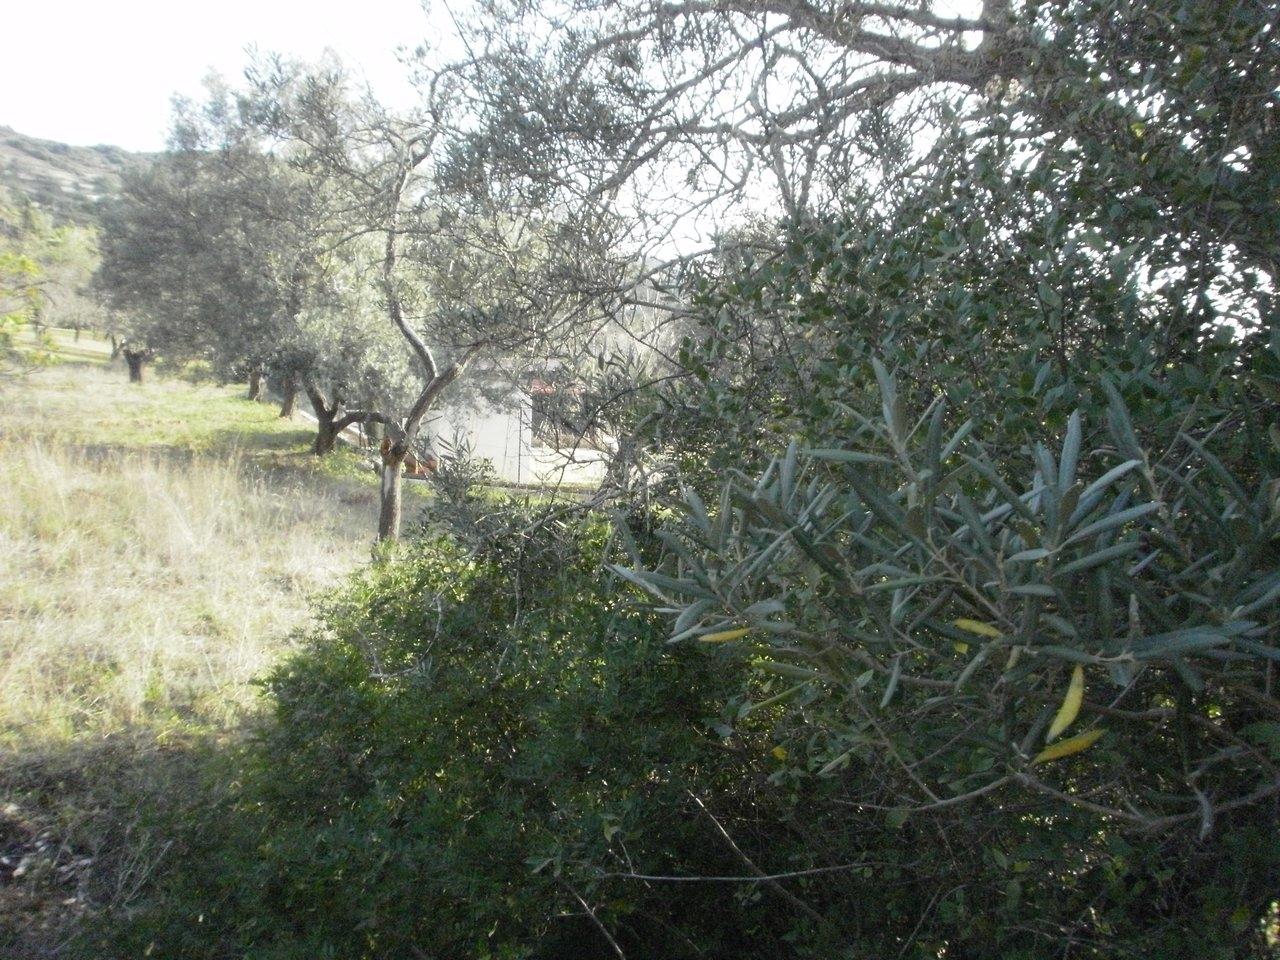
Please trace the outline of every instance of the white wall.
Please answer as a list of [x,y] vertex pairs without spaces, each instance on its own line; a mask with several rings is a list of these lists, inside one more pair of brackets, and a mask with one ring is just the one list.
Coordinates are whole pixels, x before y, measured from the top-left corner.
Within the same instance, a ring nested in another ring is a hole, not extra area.
[[527,398],[520,398],[522,404],[515,409],[499,408],[478,397],[474,401],[463,404],[447,404],[436,414],[428,418],[424,431],[431,439],[431,446],[438,455],[449,456],[456,441],[468,441],[473,456],[490,460],[499,477],[510,482],[530,482],[528,465],[530,461],[528,419],[526,411]]
[[570,457],[550,448],[533,445],[530,426],[530,398],[523,393],[508,403],[498,407],[479,397],[464,404],[446,405],[434,416],[428,418],[423,435],[431,437],[431,448],[439,455],[447,455],[457,436],[470,442],[473,457],[489,459],[500,480],[512,483],[546,485],[599,483],[604,478],[605,466],[602,455],[590,450],[577,451]]

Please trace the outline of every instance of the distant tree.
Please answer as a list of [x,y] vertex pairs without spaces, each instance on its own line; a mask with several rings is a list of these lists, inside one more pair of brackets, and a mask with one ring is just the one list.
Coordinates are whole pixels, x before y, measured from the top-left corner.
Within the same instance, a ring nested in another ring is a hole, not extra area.
[[41,303],[42,269],[33,248],[39,245],[42,238],[25,205],[18,203],[0,187],[0,319],[8,326],[14,326],[30,319]]
[[127,338],[173,360],[202,359],[221,380],[247,380],[254,399],[268,376],[280,384],[287,410],[300,386],[312,400],[318,422],[314,452],[327,454],[346,425],[345,403],[383,399],[395,391],[402,376],[381,325],[367,322],[374,308],[361,281],[364,249],[359,243],[333,247],[323,186],[265,152],[239,117],[239,104],[227,89],[215,84],[206,105],[180,104],[170,152],[148,168],[125,176],[121,199],[104,215],[104,262],[98,280],[110,303],[134,316]]
[[100,318],[100,308],[91,288],[91,282],[99,260],[96,229],[89,226],[63,225],[45,241],[42,258],[46,280],[44,294],[48,304],[43,317],[52,326],[69,327],[74,330],[77,340],[83,329],[96,327]]
[[11,348],[15,333],[26,325],[38,331],[51,322],[74,326],[77,331],[92,320],[94,311],[85,294],[96,258],[93,229],[71,225],[58,225],[23,195],[0,189],[0,339]]
[[30,237],[18,210],[7,195],[0,190],[0,356],[5,360],[6,374],[20,366],[23,356],[16,348],[16,336],[31,320],[41,301],[41,266],[29,251]]

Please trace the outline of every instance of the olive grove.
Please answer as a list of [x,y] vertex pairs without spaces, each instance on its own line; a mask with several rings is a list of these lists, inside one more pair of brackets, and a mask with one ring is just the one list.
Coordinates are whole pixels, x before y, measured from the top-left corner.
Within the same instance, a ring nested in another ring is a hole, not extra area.
[[[306,643],[269,678],[274,714],[183,864],[125,927],[124,950],[156,943],[177,955],[512,957],[1268,958],[1280,951],[1280,605],[1280,338],[1275,334],[1280,198],[1276,9],[1262,1],[988,0],[964,13],[942,3],[774,0],[497,3],[456,19],[467,55],[452,64],[419,61],[421,109],[400,116],[353,92],[341,71],[265,60],[241,100],[258,156],[324,199],[324,247],[363,278],[378,330],[401,350],[411,382],[344,413],[388,426],[379,536],[401,531],[400,466],[428,411],[467,377],[572,371],[590,420],[617,436],[611,480],[584,505],[443,495],[399,551],[353,580]],[[631,359],[592,355],[595,331],[642,306],[659,335]]]

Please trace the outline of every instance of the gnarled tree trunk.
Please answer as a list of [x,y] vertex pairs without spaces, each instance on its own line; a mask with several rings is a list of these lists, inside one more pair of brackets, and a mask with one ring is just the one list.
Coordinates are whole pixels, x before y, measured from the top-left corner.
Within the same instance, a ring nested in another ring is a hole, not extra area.
[[335,449],[337,437],[341,429],[336,421],[340,404],[336,399],[331,405],[317,386],[307,381],[304,386],[317,420],[317,432],[313,445],[313,452],[319,456],[327,455]]
[[339,432],[335,427],[334,419],[331,415],[318,417],[318,430],[313,446],[313,452],[321,456],[331,453],[335,449]]
[[126,362],[129,374],[129,382],[134,383],[142,383],[144,379],[144,372],[145,364],[148,358],[148,352],[144,350],[135,350],[125,347],[122,352]]
[[282,419],[292,417],[295,409],[298,386],[296,378],[291,374],[284,379],[282,387],[282,400],[279,415]]
[[255,369],[249,373],[248,382],[247,399],[255,402],[260,400],[262,396],[262,392],[263,372],[259,369]]

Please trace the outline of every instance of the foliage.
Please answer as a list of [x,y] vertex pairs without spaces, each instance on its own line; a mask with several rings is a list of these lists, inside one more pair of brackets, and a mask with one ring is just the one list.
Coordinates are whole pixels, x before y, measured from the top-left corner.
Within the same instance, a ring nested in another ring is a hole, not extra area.
[[667,393],[667,407],[656,410],[647,433],[665,449],[676,450],[685,471],[761,466],[789,435],[819,447],[839,444],[859,427],[861,411],[877,406],[871,358],[903,371],[902,395],[922,409],[940,394],[973,419],[1012,438],[1036,433],[1044,424],[1060,429],[1075,408],[1099,413],[1098,378],[1109,375],[1142,411],[1140,422],[1177,416],[1191,396],[1201,396],[1204,423],[1223,413],[1213,385],[1232,362],[1236,330],[1257,335],[1271,308],[1267,284],[1252,273],[1225,266],[1193,270],[1157,208],[1116,206],[1109,172],[1055,151],[1029,154],[1013,143],[974,151],[962,127],[952,131],[928,180],[851,209],[835,221],[794,221],[757,244],[764,249],[732,251],[695,271],[697,325],[680,360],[697,382]]
[[[1187,137],[1206,154],[1155,157],[1121,157],[1098,137],[1028,142],[1003,109],[990,110],[976,138],[969,116],[943,133],[921,180],[851,204],[838,218],[795,218],[761,252],[731,251],[703,272],[695,304],[703,328],[686,342],[681,360],[693,376],[664,396],[645,422],[651,456],[667,456],[684,488],[658,487],[657,498],[680,516],[661,530],[668,553],[657,565],[634,558],[619,568],[673,616],[672,640],[713,647],[744,673],[742,703],[781,705],[775,734],[791,761],[787,774],[874,818],[936,832],[929,853],[962,887],[926,884],[917,948],[964,955],[1039,956],[1067,945],[1080,956],[1267,955],[1279,850],[1273,840],[1278,776],[1271,738],[1280,714],[1273,687],[1277,621],[1277,442],[1271,437],[1280,364],[1269,278],[1256,259],[1205,234],[1201,192],[1150,193],[1225,148]],[[841,829],[814,837],[814,844],[839,849]]]
[[[678,482],[651,489],[680,518],[663,526],[663,561],[628,560],[620,569],[673,617],[672,640],[714,649],[745,674],[740,702],[779,709],[775,736],[788,752],[788,776],[871,818],[929,832],[928,849],[952,884],[924,882],[916,949],[966,955],[1257,956],[1274,952],[1275,798],[1280,789],[1272,738],[1280,713],[1273,687],[1277,606],[1277,442],[1271,438],[1280,359],[1273,331],[1274,236],[1268,187],[1234,224],[1235,246],[1214,225],[1225,179],[1274,175],[1252,157],[1266,139],[1265,109],[1238,65],[1260,51],[1253,4],[1201,6],[1178,15],[1189,41],[1217,23],[1229,40],[1170,75],[1154,67],[1167,36],[1128,6],[1103,4],[1076,18],[1074,8],[1036,8],[1052,22],[1034,78],[980,108],[954,112],[913,180],[885,181],[880,195],[854,194],[833,217],[798,216],[702,269],[693,310],[702,324],[680,356],[692,377],[663,395],[643,423],[651,457],[666,457]],[[1134,82],[1110,55],[1101,67],[1094,44],[1134,16],[1146,26],[1135,56],[1151,58],[1141,97],[1098,95],[1111,68],[1118,87]],[[814,834],[816,847],[840,849],[843,830]],[[1233,162],[1242,138],[1260,138]]]
[[1260,0],[1207,3],[1185,0],[985,0],[963,8],[936,0],[894,0],[818,5],[797,0],[743,0],[719,6],[688,0],[657,4],[630,0],[573,0],[563,3],[494,2],[470,21],[472,47],[488,51],[475,65],[482,123],[475,152],[486,163],[525,179],[535,193],[612,204],[628,212],[633,234],[665,247],[670,237],[728,215],[780,211],[791,217],[830,217],[926,174],[935,137],[958,115],[965,120],[972,145],[980,149],[1012,134],[1028,152],[1060,152],[1101,171],[1112,183],[1111,204],[1162,212],[1169,238],[1191,259],[1207,264],[1227,245],[1241,264],[1276,273],[1278,223],[1275,98],[1280,71],[1273,4]]
[[[818,584],[794,605],[792,625],[746,639],[668,644],[664,627],[598,569],[608,530],[599,520],[565,520],[563,512],[474,504],[462,541],[431,535],[362,574],[324,613],[325,626],[268,682],[276,711],[229,775],[235,786],[181,834],[181,855],[130,918],[116,918],[94,955],[127,956],[146,948],[186,956],[602,957],[616,955],[600,927],[628,957],[937,955],[1035,957],[1067,937],[1080,957],[1263,956],[1259,930],[1280,865],[1273,825],[1259,807],[1218,808],[1208,843],[1186,838],[1202,824],[1200,810],[1151,793],[1144,800],[1172,811],[1158,838],[1007,782],[962,806],[950,799],[1014,770],[1101,803],[1140,784],[1173,786],[1162,759],[1189,750],[1205,794],[1248,788],[1230,775],[1254,776],[1263,764],[1254,745],[1196,756],[1207,735],[1193,719],[1210,702],[1233,713],[1241,708],[1220,684],[1253,661],[1207,659],[1194,648],[1225,651],[1245,633],[1208,639],[1211,627],[1176,639],[1210,692],[1187,694],[1158,639],[1132,659],[1145,709],[1107,713],[1108,739],[1050,766],[1030,767],[999,729],[1004,722],[1036,744],[1063,694],[1072,656],[1089,660],[1086,703],[1069,736],[1097,722],[1093,690],[1109,682],[1096,647],[1064,637],[1055,645],[1028,642],[1009,625],[936,628],[873,646],[842,625],[851,605],[844,581]],[[652,566],[665,547],[639,515],[612,530]],[[838,605],[841,641],[807,657],[806,637]],[[856,631],[867,634],[894,594],[859,586],[869,602]],[[947,582],[911,587],[901,630]],[[777,582],[807,563],[801,548],[775,549]],[[674,594],[697,573],[676,580],[633,574]],[[899,669],[877,670],[860,663],[860,652],[889,664],[897,642]],[[956,676],[988,646],[990,652],[954,694]],[[771,504],[788,482],[775,477],[758,499]],[[1004,647],[1017,647],[1023,663],[1002,671]],[[1012,589],[1005,599],[1012,611],[1034,595]],[[898,689],[879,707],[890,675]],[[1027,509],[1053,501],[1043,492]]]
[[[679,929],[711,904],[714,891],[707,887],[678,900],[652,894],[636,881],[612,881],[606,896],[600,872],[699,865],[731,871],[733,858],[691,814],[688,793],[731,775],[758,786],[761,760],[727,753],[702,721],[720,681],[699,657],[668,656],[652,618],[632,612],[600,573],[601,525],[539,523],[539,516],[508,508],[466,553],[444,539],[425,540],[361,577],[326,611],[326,628],[268,682],[278,710],[241,774],[244,787],[224,817],[238,832],[220,846],[190,850],[154,915],[142,917],[120,955],[154,941],[158,951],[194,957],[246,952],[262,957],[361,956],[597,956],[609,948],[582,914],[577,894],[590,899],[633,948],[653,956],[694,956]],[[703,950],[743,949],[747,935],[728,917],[699,933]]]
[[1280,183],[1275,92],[1280,66],[1275,40],[1275,9],[1264,0],[1236,0],[1210,4],[1177,0],[1137,3],[1124,0],[1089,0],[1071,4],[1030,3],[1018,13],[1019,38],[1034,48],[1022,61],[1023,76],[1003,88],[1002,106],[1015,116],[1038,119],[1045,126],[1044,145],[1069,153],[1112,185],[1112,205],[1156,212],[1164,219],[1162,246],[1180,246],[1193,284],[1199,271],[1212,271],[1225,245],[1241,268],[1261,269],[1274,278],[1280,263],[1276,229],[1280,224]]
[[240,380],[254,372],[313,385],[348,403],[377,405],[397,396],[409,371],[394,339],[378,320],[379,303],[362,276],[373,254],[367,244],[349,243],[336,250],[328,231],[333,212],[322,187],[267,152],[240,114],[245,109],[230,91],[213,83],[205,105],[180,104],[175,112],[172,151],[124,177],[121,195],[104,213],[104,263],[97,283],[110,304],[132,316],[130,337],[173,360],[202,359],[221,380]]
[[[1267,798],[1280,791],[1271,739],[1279,712],[1270,691],[1280,574],[1274,547],[1280,512],[1276,499],[1276,449],[1249,449],[1248,467],[1231,469],[1210,448],[1229,451],[1232,432],[1250,434],[1249,424],[1223,424],[1201,437],[1177,431],[1164,448],[1143,447],[1117,391],[1111,389],[1108,438],[1085,446],[1086,424],[1073,414],[1059,443],[1014,451],[983,441],[972,421],[950,426],[941,400],[922,416],[911,413],[882,368],[883,411],[839,449],[790,450],[755,481],[731,480],[713,513],[690,490],[679,535],[668,539],[675,566],[624,571],[678,612],[673,640],[724,641],[760,678],[743,690],[751,700],[782,698],[790,703],[778,732],[796,760],[796,775],[839,781],[853,806],[947,822],[979,816],[1004,828],[1025,820],[1026,807],[1091,825],[1092,841],[1075,840],[1106,862],[1128,831],[1163,832],[1166,853],[1178,850],[1200,872],[1212,848],[1194,842],[1240,829],[1275,829]],[[1069,726],[1082,756],[1041,768],[1049,721],[1066,697],[1057,727]],[[1266,884],[1221,899],[1256,920],[1271,908]],[[1090,697],[1067,696],[1072,665],[1083,665]],[[1062,884],[1090,886],[1092,871],[1072,863]],[[1151,935],[1108,916],[1112,937]],[[1238,852],[1225,839],[1217,845],[1223,872]],[[1077,830],[1053,828],[1058,841]]]
[[28,349],[20,352],[15,349],[15,338],[25,328],[60,322],[77,328],[88,323],[84,294],[96,260],[95,236],[93,229],[68,225],[57,226],[27,199],[0,189],[0,353],[7,360],[25,364],[49,360],[48,351]]
[[[1280,706],[1274,686],[1280,624],[1280,339],[1274,332],[1277,229],[1274,12],[1267,3],[984,2],[979,19],[944,16],[930,3],[603,5],[583,0],[584,27],[544,37],[528,4],[489,4],[476,38],[486,57],[428,74],[422,115],[402,119],[349,95],[342,72],[262,64],[252,102],[224,98],[209,117],[239,169],[261,174],[230,189],[212,174],[198,122],[190,150],[154,172],[161,225],[176,198],[216,229],[178,232],[150,283],[153,318],[168,294],[233,357],[253,359],[338,303],[381,307],[423,371],[416,402],[390,417],[382,535],[399,530],[399,460],[431,405],[482,349],[491,373],[560,339],[578,350],[574,323],[623,298],[615,256],[681,235],[685,215],[721,212],[751,197],[766,168],[785,220],[752,222],[706,260],[662,273],[668,305],[688,308],[679,382],[655,391],[632,390],[622,361],[590,393],[627,399],[599,420],[637,427],[626,454],[661,471],[613,516],[478,497],[466,463],[443,472],[439,508],[407,547],[384,546],[266,683],[273,710],[198,811],[185,807],[171,830],[181,853],[133,911],[116,915],[82,946],[87,956],[579,957],[1276,957],[1280,876]],[[347,261],[293,248],[287,213],[236,205],[249,182],[260,206],[318,197],[315,237],[341,238]],[[153,239],[144,227],[126,259],[145,266]],[[203,287],[182,287],[186,255],[200,259]],[[326,347],[341,343],[346,323],[319,326]],[[249,131],[286,146],[277,160]]]
[[7,194],[0,194],[0,299],[0,317],[7,326],[31,318],[41,303],[39,288],[40,266],[31,248],[40,242],[40,224],[29,205],[18,208],[12,205]]

